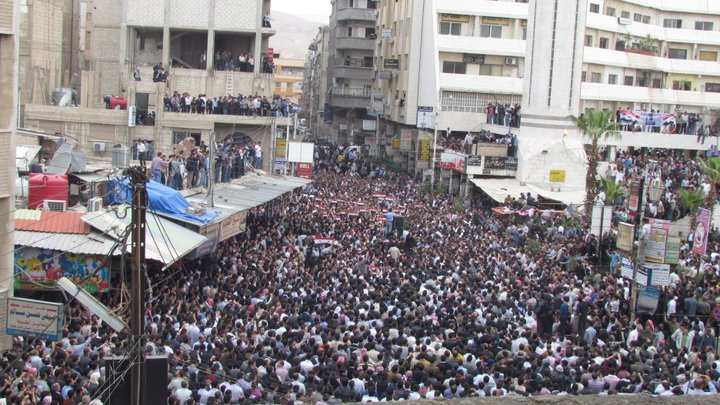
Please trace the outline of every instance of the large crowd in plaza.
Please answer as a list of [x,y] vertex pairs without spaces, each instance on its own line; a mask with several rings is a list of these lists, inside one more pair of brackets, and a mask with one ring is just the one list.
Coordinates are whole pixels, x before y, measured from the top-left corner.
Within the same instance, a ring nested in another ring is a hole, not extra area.
[[[314,182],[302,192],[256,209],[247,217],[247,231],[220,245],[214,255],[150,277],[152,291],[146,311],[146,353],[169,355],[168,397],[171,404],[318,403],[500,396],[651,394],[664,396],[716,394],[720,373],[715,327],[709,312],[719,302],[720,264],[720,235],[712,233],[704,273],[671,273],[671,285],[663,290],[656,313],[630,320],[630,283],[607,265],[616,253],[612,242],[600,247],[581,222],[567,222],[563,217],[497,215],[476,201],[461,209],[453,198],[425,193],[421,184],[406,175],[383,170],[357,155],[352,163],[325,152]],[[104,393],[104,356],[131,352],[127,333],[116,333],[78,305],[73,304],[64,338],[56,343],[14,338],[15,349],[2,357],[2,396],[17,404],[87,404]],[[699,265],[699,259],[684,242],[679,259],[687,268]],[[671,180],[688,166],[669,159],[667,173]],[[625,172],[640,164],[638,157],[619,155]]]

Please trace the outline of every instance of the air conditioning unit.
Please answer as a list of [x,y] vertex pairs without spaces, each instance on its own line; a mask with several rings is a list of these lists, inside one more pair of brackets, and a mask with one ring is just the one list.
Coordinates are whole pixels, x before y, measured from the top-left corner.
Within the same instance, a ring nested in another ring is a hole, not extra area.
[[394,44],[395,40],[394,41],[394,37],[390,37],[389,39],[388,37],[388,43],[390,44]]
[[48,211],[53,211],[62,212],[66,211],[67,207],[67,203],[66,201],[58,200],[44,200],[43,209],[43,210]]
[[87,211],[90,212],[94,212],[101,211],[103,207],[103,199],[100,197],[96,197],[89,199],[87,205]]
[[506,57],[505,62],[506,65],[517,65],[518,61],[516,57]]
[[102,142],[95,142],[93,145],[93,147],[94,151],[99,152],[104,152],[106,149],[106,144]]
[[619,17],[618,20],[618,24],[623,25],[631,25],[632,23],[632,19]]

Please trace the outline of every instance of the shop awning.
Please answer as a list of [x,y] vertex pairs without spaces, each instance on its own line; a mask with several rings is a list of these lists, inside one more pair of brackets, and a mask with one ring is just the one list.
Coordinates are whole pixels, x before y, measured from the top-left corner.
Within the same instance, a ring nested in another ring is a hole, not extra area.
[[[75,234],[25,231],[16,230],[14,234],[14,245],[20,246],[51,250],[83,255],[93,255],[104,256],[109,254],[113,248],[115,241],[108,237],[96,232],[91,232],[88,234]],[[117,249],[113,251],[113,256],[121,254],[121,249]]]
[[[146,212],[146,259],[158,261],[164,264],[165,269],[195,249],[206,241],[206,237],[174,223],[151,212]],[[82,217],[90,226],[118,240],[131,223],[131,210],[129,205],[118,205],[118,215],[112,211],[101,211],[88,213]],[[128,253],[131,248],[128,238]]]
[[583,204],[585,197],[585,191],[562,191],[558,192],[546,190],[531,184],[523,184],[518,180],[514,178],[477,178],[471,180],[476,186],[480,188],[494,200],[499,203],[503,203],[506,197],[509,195],[514,198],[518,198],[521,193],[526,193],[530,192],[534,197],[541,196],[547,199],[560,202],[564,204]]

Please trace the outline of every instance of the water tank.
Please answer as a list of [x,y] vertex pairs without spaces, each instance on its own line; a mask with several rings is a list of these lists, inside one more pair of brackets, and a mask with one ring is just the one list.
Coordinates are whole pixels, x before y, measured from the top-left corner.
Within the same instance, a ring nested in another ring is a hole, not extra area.
[[43,208],[44,200],[56,200],[68,202],[69,196],[69,183],[67,175],[60,175],[40,173],[30,173],[29,182],[28,207],[31,209]]

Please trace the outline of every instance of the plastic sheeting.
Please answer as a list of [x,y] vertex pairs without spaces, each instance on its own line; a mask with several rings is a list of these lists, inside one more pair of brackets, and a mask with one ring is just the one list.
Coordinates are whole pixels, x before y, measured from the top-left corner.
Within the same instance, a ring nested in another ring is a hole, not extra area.
[[[212,221],[220,215],[220,211],[207,211],[200,216],[187,212],[187,208],[192,205],[179,192],[158,182],[152,180],[146,184],[148,194],[149,206],[149,210],[154,211],[160,214],[187,222],[194,222],[198,224],[206,224]],[[109,187],[111,190],[117,188],[117,192],[111,193],[108,198],[111,203],[126,204],[132,204],[132,191],[130,183],[128,179],[117,179],[114,181],[109,181]]]

